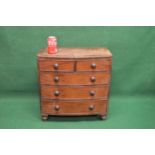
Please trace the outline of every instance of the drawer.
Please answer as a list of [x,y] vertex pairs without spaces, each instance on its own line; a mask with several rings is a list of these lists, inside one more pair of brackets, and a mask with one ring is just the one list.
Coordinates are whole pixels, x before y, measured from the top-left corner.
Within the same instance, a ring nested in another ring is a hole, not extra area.
[[106,72],[85,72],[81,73],[77,72],[71,73],[60,73],[44,72],[40,72],[40,82],[41,84],[56,85],[88,85],[105,84],[109,84],[110,82],[110,73]]
[[42,71],[73,71],[74,67],[74,61],[59,61],[47,59],[45,60],[39,60],[38,62],[39,70]]
[[87,101],[66,101],[68,102],[60,101],[43,101],[41,106],[41,110],[43,114],[54,115],[87,115],[106,114],[107,110],[107,101],[105,100],[98,100],[92,101],[94,100],[89,100]]
[[95,59],[85,60],[77,61],[77,65],[76,67],[77,71],[110,71],[111,69],[111,59],[107,59],[109,58],[105,59]]
[[98,87],[92,86],[78,86],[74,87],[62,86],[55,87],[57,86],[50,86],[42,85],[41,88],[41,97],[47,99],[86,99],[103,98],[108,98],[109,91],[109,87],[108,85],[96,86]]

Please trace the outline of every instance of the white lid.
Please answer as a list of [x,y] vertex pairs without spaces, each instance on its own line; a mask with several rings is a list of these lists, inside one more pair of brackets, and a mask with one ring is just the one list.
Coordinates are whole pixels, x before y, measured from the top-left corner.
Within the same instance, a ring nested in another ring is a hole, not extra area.
[[57,38],[54,36],[50,36],[47,38]]

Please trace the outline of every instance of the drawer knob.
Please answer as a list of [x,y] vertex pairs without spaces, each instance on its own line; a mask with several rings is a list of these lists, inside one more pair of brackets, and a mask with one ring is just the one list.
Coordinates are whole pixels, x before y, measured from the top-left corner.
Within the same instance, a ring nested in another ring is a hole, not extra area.
[[55,96],[59,96],[60,94],[60,92],[59,91],[55,91],[54,94]]
[[59,66],[56,62],[53,66],[54,69],[57,70]]
[[60,110],[60,106],[58,105],[56,105],[55,108],[56,111],[59,111]]
[[96,64],[94,63],[92,63],[91,66],[92,69],[95,69],[96,68]]
[[91,82],[95,82],[96,81],[96,77],[92,77],[90,78]]
[[92,97],[93,96],[95,95],[95,92],[91,90],[89,93]]
[[93,110],[94,109],[94,105],[90,105],[89,108],[89,110]]
[[57,77],[54,77],[54,81],[57,82],[59,82],[59,77],[55,76]]

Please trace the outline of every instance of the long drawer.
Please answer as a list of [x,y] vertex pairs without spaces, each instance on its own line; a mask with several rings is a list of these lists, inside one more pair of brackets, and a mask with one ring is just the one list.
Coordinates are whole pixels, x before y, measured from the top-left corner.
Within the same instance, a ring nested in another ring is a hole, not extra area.
[[108,72],[85,72],[81,73],[77,72],[71,73],[67,73],[45,72],[40,72],[40,82],[41,84],[56,85],[88,85],[105,84],[109,84],[110,82],[110,73]]
[[74,87],[70,86],[50,86],[42,85],[41,88],[41,97],[47,99],[86,99],[103,98],[108,98],[109,91],[109,87],[108,85],[94,86],[78,86]]
[[52,100],[54,101],[42,101],[41,109],[43,114],[52,115],[87,115],[106,114],[107,110],[107,101],[105,100],[98,100],[78,101],[66,101],[68,102],[60,101],[56,101]]

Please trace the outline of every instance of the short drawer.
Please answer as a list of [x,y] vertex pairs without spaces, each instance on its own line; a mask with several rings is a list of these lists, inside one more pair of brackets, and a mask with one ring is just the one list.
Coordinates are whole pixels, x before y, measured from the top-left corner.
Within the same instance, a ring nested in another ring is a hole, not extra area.
[[45,60],[38,60],[38,64],[40,72],[41,71],[73,71],[74,67],[74,61],[59,61],[47,59]]
[[95,59],[85,60],[77,61],[77,63],[76,67],[77,71],[107,71],[111,70],[111,59],[109,58],[105,59]]
[[106,114],[107,110],[107,101],[105,100],[97,100],[95,101],[90,100],[86,101],[66,101],[68,102],[60,101],[43,101],[41,106],[41,110],[43,114],[54,115],[87,115]]
[[71,73],[60,73],[44,72],[40,72],[40,82],[41,84],[56,85],[88,85],[105,84],[109,84],[110,82],[110,76],[111,76],[109,72],[85,72],[81,73],[77,72]]
[[62,86],[55,87],[57,86],[50,86],[42,85],[41,88],[41,98],[48,99],[86,99],[103,98],[108,98],[109,91],[109,87],[108,85],[94,86],[78,86],[74,87]]

